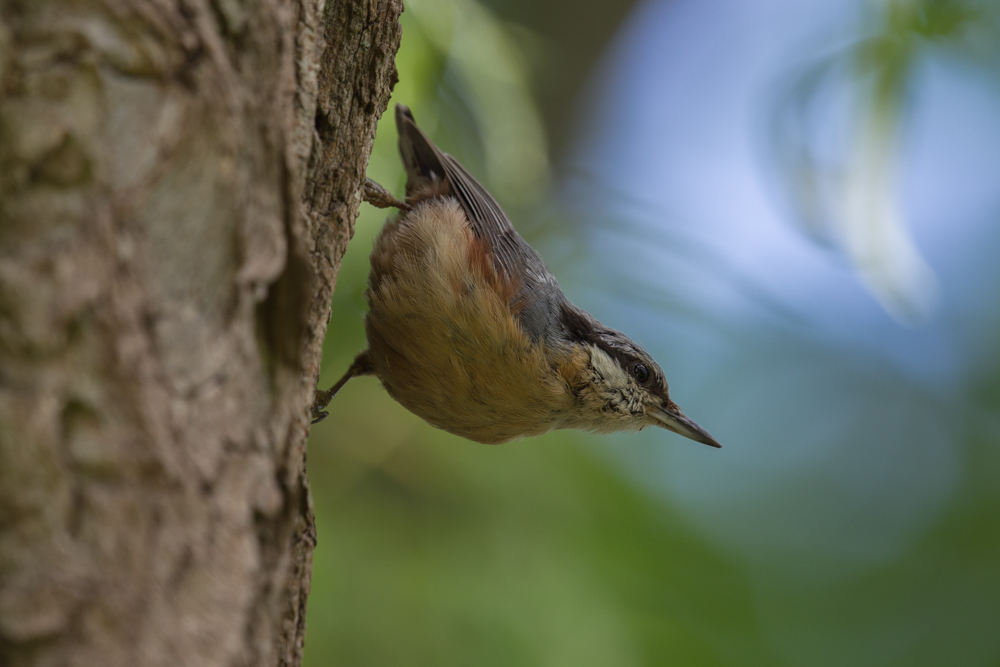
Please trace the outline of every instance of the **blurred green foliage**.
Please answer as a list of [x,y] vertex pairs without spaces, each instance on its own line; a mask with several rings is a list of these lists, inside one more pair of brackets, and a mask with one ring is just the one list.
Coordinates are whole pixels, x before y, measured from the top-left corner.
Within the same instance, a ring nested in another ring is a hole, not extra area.
[[315,493],[320,540],[309,610],[306,665],[558,665],[727,664],[717,655],[732,651],[745,657],[742,664],[775,664],[757,645],[719,646],[717,627],[737,638],[753,625],[747,582],[737,567],[703,546],[695,534],[676,517],[645,497],[569,433],[492,448],[436,433],[382,398],[375,382],[370,382],[338,406],[336,438],[311,450],[310,467]]
[[[804,562],[800,569],[743,562],[713,545],[667,505],[640,486],[605,454],[614,441],[568,431],[490,448],[433,429],[391,400],[373,377],[353,380],[330,405],[330,418],[312,430],[308,464],[318,528],[305,654],[306,667],[448,665],[506,666],[757,665],[1000,665],[1000,482],[999,427],[990,420],[972,419],[960,492],[933,528],[899,558],[854,574],[822,577],[823,563]],[[544,195],[549,171],[545,134],[529,81],[532,66],[522,46],[533,39],[472,0],[415,0],[407,4],[394,100],[411,106],[419,123],[444,149],[456,155],[507,205],[528,206]],[[385,214],[364,205],[337,284],[320,385],[329,386],[363,347],[364,291],[371,245]],[[864,47],[896,92],[915,39],[952,35],[970,16],[962,2],[892,3],[883,32]],[[404,189],[391,110],[380,124],[368,174],[398,194]],[[982,412],[996,415],[996,369],[983,372]],[[675,437],[656,446],[696,447]]]
[[548,152],[545,131],[530,90],[529,65],[509,26],[474,0],[413,0],[407,3],[402,19],[403,35],[397,62],[399,77],[387,115],[379,125],[378,138],[371,160],[369,176],[402,186],[404,178],[399,167],[391,105],[397,102],[410,106],[421,128],[451,150],[466,166],[488,183],[496,195],[516,206],[536,202],[546,189],[549,178]]
[[[305,665],[556,665],[725,664],[715,656],[733,652],[746,657],[744,664],[774,664],[759,646],[718,646],[711,629],[722,623],[738,638],[753,624],[747,582],[736,566],[710,551],[685,522],[639,491],[623,473],[588,447],[583,434],[564,432],[498,447],[477,445],[431,428],[390,399],[373,378],[352,381],[330,406],[331,417],[313,432],[309,445],[309,468],[319,535],[309,607]],[[423,0],[407,4],[397,65],[400,77],[392,98],[411,107],[422,127],[479,175],[502,200],[525,205],[542,194],[548,178],[546,142],[528,82],[528,69],[505,23],[472,1]],[[322,385],[330,384],[363,346],[364,291],[371,245],[384,220],[384,213],[364,206],[340,273],[324,358]],[[391,112],[381,121],[368,175],[400,193],[405,179],[399,161]],[[459,22],[466,37],[458,47],[452,37]]]

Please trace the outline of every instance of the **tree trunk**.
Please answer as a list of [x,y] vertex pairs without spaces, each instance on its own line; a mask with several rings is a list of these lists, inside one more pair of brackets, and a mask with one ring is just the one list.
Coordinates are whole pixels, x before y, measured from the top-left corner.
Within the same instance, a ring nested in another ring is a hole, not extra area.
[[375,128],[395,80],[394,56],[400,40],[398,0],[204,0],[0,0],[0,518],[0,665],[299,665],[315,535],[304,465],[308,417],[337,270],[353,228]]

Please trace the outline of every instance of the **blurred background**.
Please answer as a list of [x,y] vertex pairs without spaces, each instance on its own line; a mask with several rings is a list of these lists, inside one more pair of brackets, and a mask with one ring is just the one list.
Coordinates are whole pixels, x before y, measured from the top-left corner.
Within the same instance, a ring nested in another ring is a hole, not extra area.
[[[645,345],[665,370],[674,400],[724,445],[716,451],[662,430],[612,437],[562,431],[497,447],[474,444],[433,429],[392,401],[372,377],[351,381],[330,406],[331,417],[312,431],[308,462],[319,534],[306,637],[305,665],[565,666],[702,665],[1000,666],[1000,124],[1000,2],[963,0],[411,0],[406,6],[394,101],[410,105],[421,127],[480,178],[551,267],[571,300]],[[338,281],[321,385],[332,384],[362,347],[368,254],[385,214],[365,205]],[[368,175],[400,195],[404,183],[391,111],[380,125]]]

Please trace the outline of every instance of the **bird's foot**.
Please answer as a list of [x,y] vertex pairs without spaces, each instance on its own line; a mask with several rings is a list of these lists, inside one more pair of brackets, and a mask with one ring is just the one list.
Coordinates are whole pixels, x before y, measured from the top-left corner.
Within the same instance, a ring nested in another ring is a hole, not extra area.
[[379,184],[369,178],[366,181],[363,187],[363,200],[378,208],[389,208],[394,207],[405,211],[409,211],[413,208],[407,203],[397,199],[387,190]]
[[312,418],[312,424],[316,424],[322,421],[330,414],[324,410],[333,398],[333,394],[328,390],[323,390],[317,389],[315,393],[315,399],[311,410]]
[[375,374],[367,350],[357,356],[345,374],[329,390],[322,390],[317,387],[314,397],[314,402],[311,409],[312,424],[316,424],[324,420],[330,414],[324,410],[342,387],[353,377],[358,376]]

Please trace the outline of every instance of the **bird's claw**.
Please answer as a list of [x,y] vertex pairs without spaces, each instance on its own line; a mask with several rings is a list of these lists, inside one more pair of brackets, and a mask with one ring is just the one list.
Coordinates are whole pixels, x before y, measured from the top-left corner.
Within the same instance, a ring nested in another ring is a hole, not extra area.
[[323,409],[331,402],[333,395],[329,390],[322,390],[317,387],[315,394],[314,402],[311,410],[312,416],[311,424],[316,424],[324,420],[330,414]]
[[329,390],[323,390],[318,387],[316,388],[311,412],[312,416],[312,424],[316,424],[324,420],[330,414],[324,410],[347,381],[356,376],[373,374],[374,372],[368,351],[366,350],[357,356],[345,374]]

